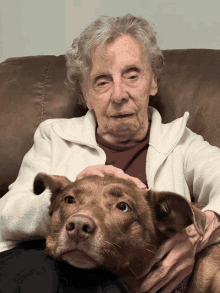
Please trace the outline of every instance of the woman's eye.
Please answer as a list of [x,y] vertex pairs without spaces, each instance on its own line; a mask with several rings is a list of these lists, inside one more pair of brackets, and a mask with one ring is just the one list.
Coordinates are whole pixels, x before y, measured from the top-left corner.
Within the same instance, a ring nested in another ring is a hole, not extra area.
[[124,203],[126,202],[121,202],[119,203],[118,203],[116,207],[120,210],[124,212],[130,212],[131,210],[131,209],[128,204]]
[[65,199],[65,203],[70,204],[72,204],[76,202],[74,197],[72,196],[66,196]]
[[128,78],[132,80],[133,80],[137,78],[137,75],[133,75]]
[[107,83],[106,81],[101,81],[103,82],[100,82],[96,85],[99,87],[103,87],[108,84]]

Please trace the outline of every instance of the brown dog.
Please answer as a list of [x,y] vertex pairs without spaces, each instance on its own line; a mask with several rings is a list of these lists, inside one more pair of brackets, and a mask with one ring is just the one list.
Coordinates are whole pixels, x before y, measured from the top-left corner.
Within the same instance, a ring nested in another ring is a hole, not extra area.
[[[102,177],[96,176],[90,176],[72,183],[66,177],[49,175],[40,173],[36,177],[34,183],[34,194],[39,194],[48,187],[52,192],[50,210],[51,222],[46,240],[46,251],[56,259],[63,260],[76,267],[89,269],[101,266],[109,269],[124,278],[131,292],[136,292],[140,282],[135,276],[143,271],[161,244],[167,239],[184,228],[193,223],[198,233],[202,235],[205,227],[205,216],[201,211],[181,196],[170,192],[160,192],[138,189],[133,182],[109,176]],[[193,293],[220,292],[220,249],[218,245],[212,245],[197,255],[192,278],[187,292]]]

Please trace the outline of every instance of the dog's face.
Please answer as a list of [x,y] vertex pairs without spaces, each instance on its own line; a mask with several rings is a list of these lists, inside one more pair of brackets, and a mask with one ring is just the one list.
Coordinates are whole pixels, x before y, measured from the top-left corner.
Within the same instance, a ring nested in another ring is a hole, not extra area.
[[[190,224],[195,221],[197,214],[187,201],[180,196],[170,193],[162,193],[139,189],[130,181],[120,179],[110,176],[105,177],[91,176],[71,183],[67,178],[60,176],[51,176],[44,174],[39,174],[36,178],[34,184],[34,190],[36,194],[41,193],[48,186],[52,193],[50,210],[51,222],[46,240],[46,251],[56,259],[61,259],[76,267],[90,269],[99,266],[104,266],[114,271],[119,269],[128,267],[138,273],[137,264],[141,269],[141,263],[151,259],[156,251],[159,245],[166,239]],[[198,230],[203,230],[203,224],[198,223]],[[184,217],[180,216],[184,209]]]

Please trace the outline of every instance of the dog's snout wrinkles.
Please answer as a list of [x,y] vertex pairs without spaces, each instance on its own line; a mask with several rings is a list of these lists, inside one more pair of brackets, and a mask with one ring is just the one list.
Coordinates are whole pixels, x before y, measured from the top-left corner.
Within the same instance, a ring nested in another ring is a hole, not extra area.
[[77,242],[83,241],[84,240],[89,237],[89,235],[93,234],[95,232],[96,226],[96,225],[92,218],[82,215],[77,215],[70,218],[66,225],[66,230],[69,238]]

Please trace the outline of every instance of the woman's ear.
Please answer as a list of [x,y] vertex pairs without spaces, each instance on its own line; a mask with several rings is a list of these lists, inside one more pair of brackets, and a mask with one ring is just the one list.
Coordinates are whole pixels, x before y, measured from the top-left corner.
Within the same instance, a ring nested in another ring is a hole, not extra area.
[[152,77],[150,89],[150,96],[153,96],[157,94],[158,89],[158,85],[156,77],[154,73],[153,72]]
[[88,93],[86,89],[87,87],[86,88],[86,83],[84,82],[81,88],[84,99],[86,103],[88,109],[92,109],[91,105],[88,98]]
[[81,88],[84,99],[86,102],[88,108],[87,98],[86,93],[86,91],[84,85],[81,87]]

